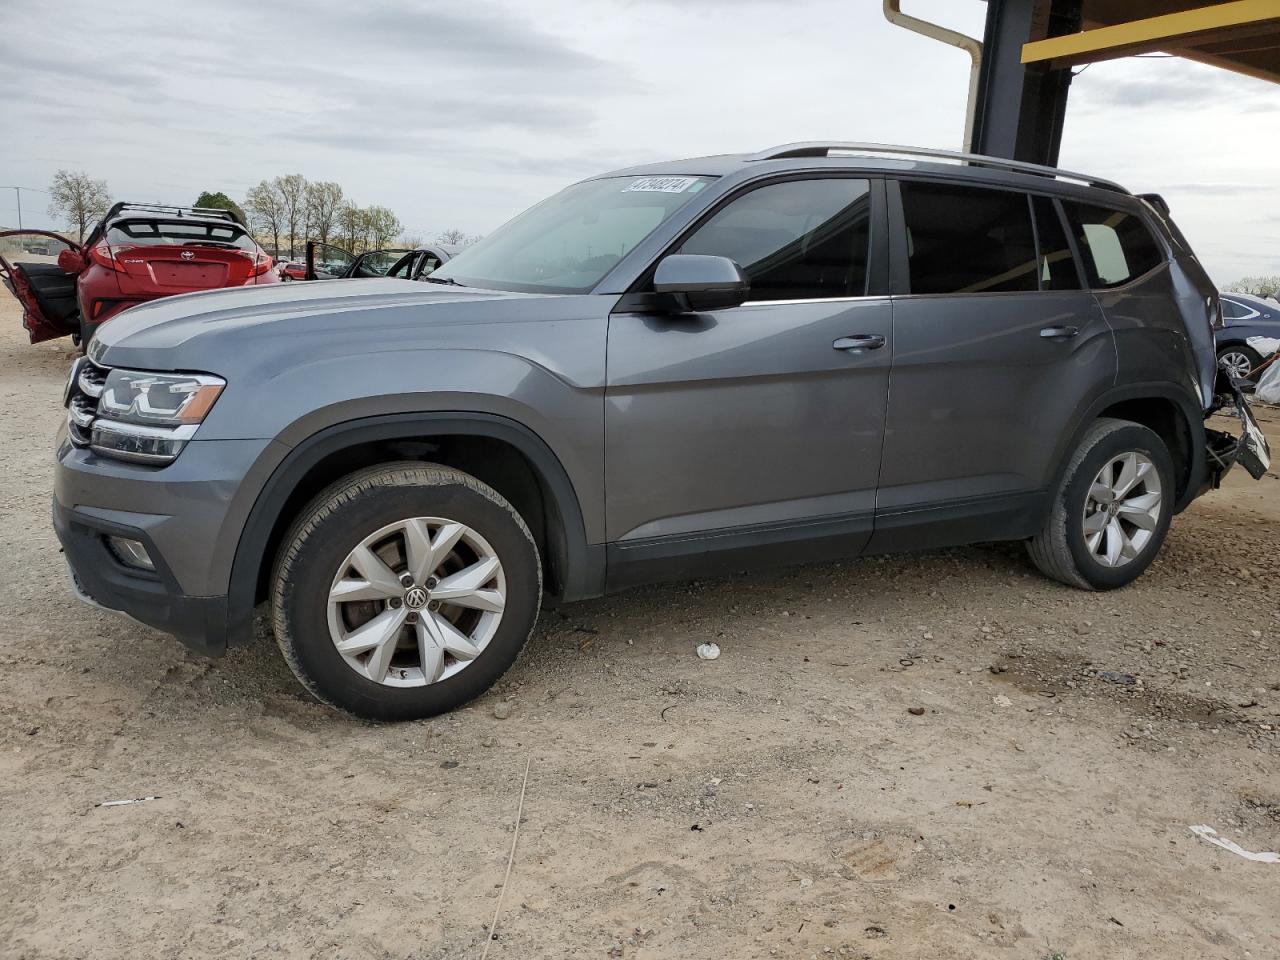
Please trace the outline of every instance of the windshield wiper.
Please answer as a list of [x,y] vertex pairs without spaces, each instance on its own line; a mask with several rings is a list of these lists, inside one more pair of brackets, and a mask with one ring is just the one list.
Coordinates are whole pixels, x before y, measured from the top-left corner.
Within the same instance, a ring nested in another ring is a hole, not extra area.
[[425,282],[436,283],[446,285],[464,286],[453,278],[445,277],[426,276],[424,277],[419,277],[419,282]]

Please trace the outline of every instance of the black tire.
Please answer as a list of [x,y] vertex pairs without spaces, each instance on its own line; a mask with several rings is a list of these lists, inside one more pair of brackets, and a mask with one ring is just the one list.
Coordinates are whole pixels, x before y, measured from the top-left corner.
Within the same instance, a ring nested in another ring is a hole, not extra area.
[[[1027,542],[1028,550],[1037,567],[1048,577],[1085,590],[1109,590],[1125,586],[1142,574],[1157,554],[1168,532],[1175,495],[1175,482],[1172,458],[1163,440],[1150,428],[1128,421],[1102,417],[1089,428],[1071,457],[1052,502],[1048,518],[1042,531]],[[1109,567],[1093,557],[1086,544],[1083,520],[1090,487],[1101,470],[1111,459],[1127,452],[1141,453],[1155,466],[1161,486],[1161,499],[1158,520],[1150,538],[1135,557],[1119,566]]]
[[1217,355],[1220,364],[1223,357],[1229,354],[1238,354],[1249,361],[1249,373],[1245,375],[1245,379],[1251,379],[1264,358],[1249,345],[1236,343],[1224,346],[1218,350]]
[[[501,495],[469,474],[445,466],[404,461],[368,468],[344,477],[318,494],[300,513],[284,537],[273,571],[271,606],[274,633],[284,657],[301,683],[319,700],[367,719],[390,721],[418,719],[449,711],[484,693],[513,665],[536,623],[541,600],[541,567],[537,547],[523,519]],[[361,540],[384,526],[416,516],[444,517],[465,524],[486,539],[498,556],[506,578],[507,598],[496,632],[481,654],[456,673],[422,687],[392,687],[358,674],[337,651],[328,626],[328,596],[331,583],[347,555]]]

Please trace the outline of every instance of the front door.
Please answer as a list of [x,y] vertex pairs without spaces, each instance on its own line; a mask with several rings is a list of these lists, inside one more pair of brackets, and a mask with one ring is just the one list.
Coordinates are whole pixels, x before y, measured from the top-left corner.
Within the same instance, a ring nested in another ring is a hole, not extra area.
[[0,281],[23,306],[23,323],[33,343],[79,333],[80,319],[76,278],[85,266],[79,247],[59,235],[45,231],[0,231]]
[[677,316],[619,312],[609,320],[606,407],[606,527],[611,546],[611,585],[621,580],[659,578],[697,570],[710,553],[731,559],[751,550],[755,560],[789,562],[857,552],[870,536],[883,430],[891,353],[891,310],[871,241],[881,244],[883,193],[880,181],[833,177],[788,180],[757,187],[726,202],[670,252],[726,256],[738,262],[752,283],[748,302],[733,308]]
[[895,221],[902,223],[895,234],[893,322],[895,345],[873,549],[893,550],[1029,536],[1041,517],[1060,451],[1083,406],[1113,383],[1116,367],[1114,336],[1093,297],[1083,286],[1055,201],[1049,197],[961,184],[902,179],[900,207],[890,196]]

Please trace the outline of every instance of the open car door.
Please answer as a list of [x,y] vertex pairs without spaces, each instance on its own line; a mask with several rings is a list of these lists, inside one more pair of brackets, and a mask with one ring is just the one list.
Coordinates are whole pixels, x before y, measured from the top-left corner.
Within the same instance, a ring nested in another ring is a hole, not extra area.
[[347,276],[357,260],[356,256],[348,250],[332,244],[308,241],[306,245],[304,280],[322,280],[342,278]]
[[306,248],[306,264],[305,279],[370,278],[393,276],[408,278],[415,259],[415,250],[392,249],[369,251],[358,256],[343,248],[331,244],[308,241]]
[[84,266],[83,253],[77,245],[57,234],[40,230],[0,231],[0,280],[23,307],[23,325],[33,343],[80,333],[80,321],[76,279]]

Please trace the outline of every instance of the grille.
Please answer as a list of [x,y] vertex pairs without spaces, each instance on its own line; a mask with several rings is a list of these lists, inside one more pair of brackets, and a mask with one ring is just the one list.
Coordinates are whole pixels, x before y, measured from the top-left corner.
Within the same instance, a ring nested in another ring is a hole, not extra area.
[[90,442],[93,423],[97,415],[98,404],[107,378],[108,370],[98,366],[86,358],[80,358],[73,366],[67,387],[68,428],[69,436],[73,444],[80,447],[87,447]]

